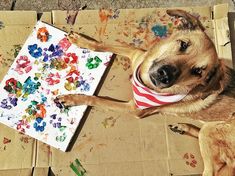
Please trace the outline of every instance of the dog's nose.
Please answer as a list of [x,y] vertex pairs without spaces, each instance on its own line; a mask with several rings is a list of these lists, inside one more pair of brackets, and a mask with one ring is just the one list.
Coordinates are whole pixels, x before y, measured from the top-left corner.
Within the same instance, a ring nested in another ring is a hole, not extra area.
[[176,78],[176,74],[177,76],[178,71],[176,67],[171,65],[164,65],[158,69],[157,72],[157,77],[158,81],[160,81],[162,83],[167,85],[172,83],[172,80],[173,82]]
[[177,67],[170,65],[165,65],[161,66],[161,67],[157,69],[157,71],[151,74],[150,77],[153,83],[156,85],[159,83],[161,83],[167,86],[171,85],[176,79],[177,78],[179,74],[179,69],[178,71]]

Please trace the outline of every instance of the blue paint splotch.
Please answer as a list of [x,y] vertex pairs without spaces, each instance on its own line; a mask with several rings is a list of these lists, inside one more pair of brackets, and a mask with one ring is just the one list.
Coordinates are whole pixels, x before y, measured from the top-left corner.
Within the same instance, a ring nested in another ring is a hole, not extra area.
[[156,24],[156,25],[151,28],[151,29],[154,33],[155,36],[158,36],[162,38],[162,37],[166,37],[167,35],[167,26],[166,25],[162,25]]

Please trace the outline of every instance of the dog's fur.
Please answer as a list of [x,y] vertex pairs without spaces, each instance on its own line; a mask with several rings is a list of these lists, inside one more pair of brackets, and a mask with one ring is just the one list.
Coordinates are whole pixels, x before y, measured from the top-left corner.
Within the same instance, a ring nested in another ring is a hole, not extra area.
[[[65,106],[73,106],[85,104],[91,106],[97,106],[101,108],[129,113],[141,118],[157,113],[192,113],[196,114],[194,118],[208,121],[215,120],[226,120],[232,118],[234,113],[224,116],[220,116],[221,111],[224,107],[229,105],[235,107],[235,79],[235,75],[233,70],[226,66],[222,60],[218,58],[215,47],[213,43],[204,31],[204,28],[198,19],[183,10],[167,10],[168,15],[181,18],[182,23],[178,29],[169,37],[156,44],[146,51],[141,49],[130,46],[123,46],[109,45],[98,42],[82,35],[72,32],[68,35],[68,39],[80,47],[98,51],[108,51],[120,55],[128,57],[131,62],[133,71],[140,67],[140,77],[143,83],[151,89],[159,93],[187,94],[185,98],[179,102],[162,106],[148,108],[143,110],[137,109],[133,100],[126,102],[122,102],[108,98],[95,96],[90,96],[78,94],[74,95],[62,95],[58,97],[59,101],[63,102]],[[233,158],[235,154],[234,143],[231,138],[231,133],[235,134],[232,123],[223,122],[222,128],[214,128],[218,123],[210,122],[214,125],[209,124],[204,126],[202,130],[190,125],[184,124],[184,131],[192,136],[199,137],[199,141],[202,154],[204,160],[205,168],[204,175],[215,175],[220,172],[230,172],[234,167]],[[172,73],[172,79],[167,82],[163,81],[159,81],[159,78],[154,77],[155,72],[160,68],[165,65],[173,67],[176,71]],[[222,153],[217,152],[217,148],[221,148]],[[204,141],[204,138],[212,139]],[[220,131],[217,135],[216,130]],[[223,138],[224,133],[227,137]],[[171,126],[172,129],[177,128]],[[224,167],[221,169],[221,164]]]

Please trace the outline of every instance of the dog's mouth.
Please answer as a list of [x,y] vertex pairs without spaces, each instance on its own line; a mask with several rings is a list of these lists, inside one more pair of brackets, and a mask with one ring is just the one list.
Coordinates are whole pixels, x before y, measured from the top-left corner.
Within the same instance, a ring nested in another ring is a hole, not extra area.
[[159,88],[167,88],[173,85],[179,76],[180,75],[180,71],[176,66],[169,64],[159,65],[155,63],[153,63],[149,70],[149,76],[151,81],[153,85]]

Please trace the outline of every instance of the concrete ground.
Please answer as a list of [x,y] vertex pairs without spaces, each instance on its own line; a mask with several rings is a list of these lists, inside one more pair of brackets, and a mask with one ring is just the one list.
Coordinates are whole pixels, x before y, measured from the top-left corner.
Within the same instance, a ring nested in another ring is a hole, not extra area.
[[173,7],[182,6],[199,6],[214,5],[216,4],[228,2],[230,6],[230,10],[234,10],[235,0],[0,0],[0,10],[35,10],[39,12],[45,11],[56,10],[54,9],[67,10],[71,10],[71,9],[75,10],[83,6],[87,5],[87,9],[114,8],[112,9],[129,8],[138,8],[161,7],[168,7],[175,6]]

